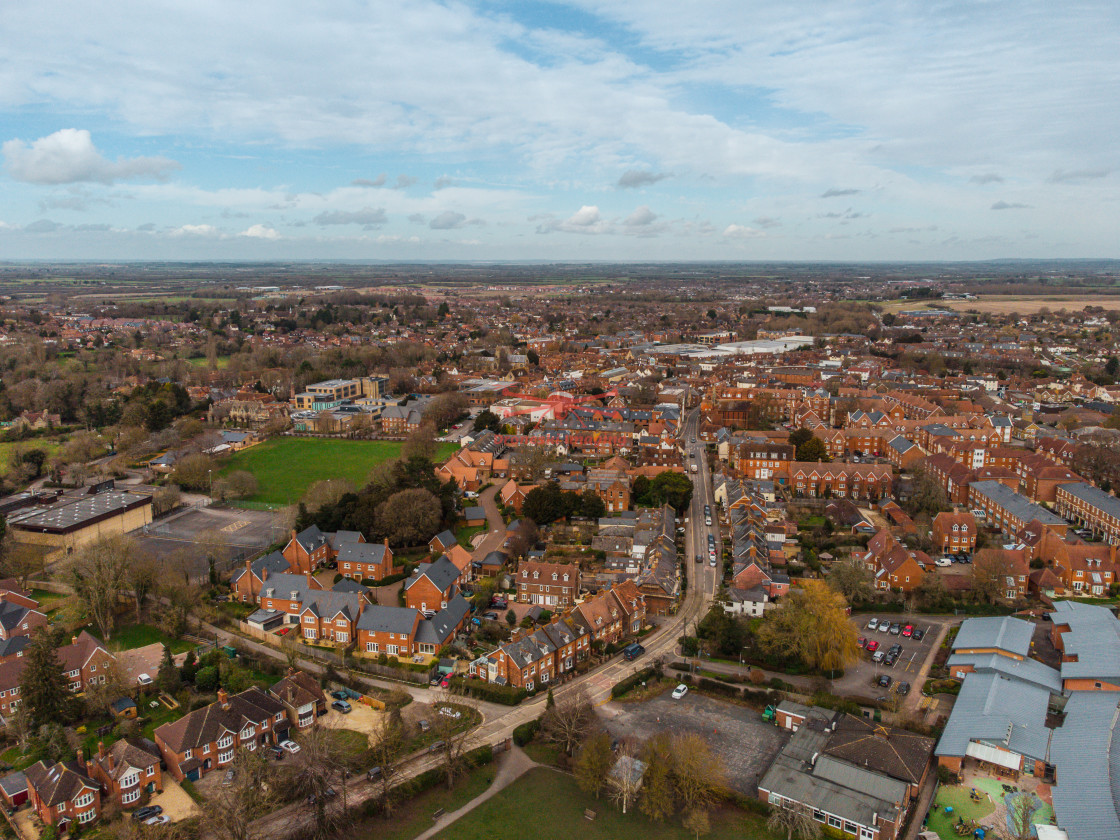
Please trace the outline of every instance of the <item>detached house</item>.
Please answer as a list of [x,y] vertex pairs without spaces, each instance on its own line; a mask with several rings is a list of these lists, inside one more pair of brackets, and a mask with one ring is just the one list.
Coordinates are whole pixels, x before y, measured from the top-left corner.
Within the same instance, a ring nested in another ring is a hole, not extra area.
[[283,704],[290,725],[298,731],[305,730],[313,726],[318,716],[326,713],[327,709],[326,697],[317,679],[305,672],[289,668],[286,676],[269,689],[269,693]]
[[427,564],[420,564],[415,573],[405,582],[404,589],[406,606],[424,612],[435,612],[446,607],[458,590],[457,582],[461,574],[460,570],[444,555],[434,562]]
[[231,764],[237,748],[255,750],[258,746],[275,744],[288,738],[290,727],[285,704],[255,686],[232,697],[220,689],[216,702],[204,708],[193,711],[178,720],[158,727],[154,733],[154,739],[161,752],[169,773],[178,781],[188,780],[197,781],[212,770]]
[[14,585],[13,580],[0,581],[0,641],[7,641],[18,636],[30,636],[33,631],[47,624],[47,616],[40,608],[39,602],[31,597],[30,593]]
[[358,581],[369,580],[378,581],[393,574],[393,553],[386,539],[383,544],[374,544],[363,542],[346,542],[341,545],[337,553],[337,570],[343,577]]
[[523,602],[547,607],[551,609],[563,609],[572,606],[579,594],[581,578],[579,564],[562,564],[528,561],[523,561],[518,565],[517,580],[518,599]]
[[107,798],[124,808],[134,807],[144,793],[162,792],[161,754],[157,746],[146,739],[133,737],[119,740],[106,749],[103,742],[98,742],[98,752],[86,763],[90,777],[99,783]]
[[975,518],[970,512],[957,512],[940,512],[933,518],[933,543],[942,552],[948,554],[971,553],[975,550],[978,530]]
[[93,822],[99,817],[101,809],[101,786],[88,775],[83,752],[79,748],[76,760],[65,763],[50,764],[41,760],[25,770],[28,788],[28,800],[39,819],[45,824],[55,826],[64,831],[72,824],[82,826]]
[[290,572],[295,573],[314,572],[336,558],[340,548],[345,544],[356,542],[365,543],[365,537],[358,531],[340,531],[332,534],[323,532],[315,524],[297,533],[293,530],[289,542],[281,552],[288,562]]

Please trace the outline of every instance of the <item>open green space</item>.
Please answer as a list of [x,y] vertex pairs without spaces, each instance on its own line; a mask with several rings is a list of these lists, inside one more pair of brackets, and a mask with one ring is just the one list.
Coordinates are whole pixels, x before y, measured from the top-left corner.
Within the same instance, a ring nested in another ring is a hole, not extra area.
[[[210,368],[209,361],[205,356],[185,359],[191,366],[206,369]],[[229,365],[231,357],[227,355],[225,356],[217,356],[216,361],[216,369],[226,369]]]
[[[959,786],[943,786],[938,789],[936,800],[927,820],[927,827],[944,840],[953,840],[959,836],[954,827],[962,818],[966,823],[970,820],[978,820],[994,812],[994,806],[984,791],[980,792],[980,801],[973,801],[970,796],[971,787]],[[946,806],[953,809],[951,813],[945,813]]]
[[[195,646],[190,642],[182,639],[177,639],[169,636],[153,625],[143,624],[132,624],[115,628],[111,638],[106,641],[106,645],[111,651],[130,650],[157,643],[167,645],[171,652],[175,654],[186,652]],[[100,633],[94,625],[87,625],[83,629],[100,639]]]
[[7,475],[11,468],[11,460],[14,452],[18,450],[24,453],[34,450],[40,450],[46,453],[48,457],[56,453],[62,447],[60,442],[47,438],[31,438],[21,441],[8,441],[0,442],[0,476]]
[[[624,815],[605,798],[596,799],[583,793],[572,777],[551,769],[542,767],[533,769],[509,786],[458,820],[437,836],[441,840],[521,840],[527,836],[538,840],[570,840],[577,837],[583,840],[645,840],[652,836],[665,840],[691,840],[696,835],[682,828],[680,818],[655,824],[637,810]],[[763,817],[731,809],[721,809],[711,814],[711,832],[704,836],[712,840],[769,840],[774,836],[766,829]],[[526,824],[526,816],[547,814],[547,818],[533,819],[531,827]],[[586,809],[596,811],[596,819],[588,820],[584,815]]]
[[465,778],[461,778],[453,790],[449,791],[442,785],[431,789],[407,801],[400,803],[393,811],[392,819],[388,821],[375,817],[360,822],[349,833],[357,840],[410,840],[432,826],[432,813],[441,809],[449,813],[461,807],[485,791],[490,786],[497,768],[492,764],[472,769]]
[[[252,473],[258,481],[258,492],[247,501],[279,505],[293,504],[299,501],[308,487],[318,481],[329,479],[344,479],[359,487],[364,485],[371,470],[380,463],[400,456],[403,444],[396,442],[285,437],[267,441],[233,454],[222,468],[223,475],[241,469]],[[454,444],[440,444],[436,456],[440,463],[459,448]]]

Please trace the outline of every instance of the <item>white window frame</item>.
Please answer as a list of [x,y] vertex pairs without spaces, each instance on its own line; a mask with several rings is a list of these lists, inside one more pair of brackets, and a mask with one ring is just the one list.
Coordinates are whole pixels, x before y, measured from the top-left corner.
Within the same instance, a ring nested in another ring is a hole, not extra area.
[[140,798],[141,792],[139,787],[134,790],[127,791],[122,793],[121,801],[123,805],[126,805],[136,801]]

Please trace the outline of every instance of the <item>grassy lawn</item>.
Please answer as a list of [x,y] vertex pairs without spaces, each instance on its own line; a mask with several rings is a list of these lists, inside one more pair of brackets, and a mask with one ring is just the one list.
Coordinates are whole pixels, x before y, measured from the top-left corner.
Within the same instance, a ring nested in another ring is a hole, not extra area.
[[[440,809],[449,812],[456,810],[485,791],[489,786],[497,769],[494,764],[473,769],[465,778],[460,779],[454,790],[448,791],[445,786],[441,785],[397,806],[390,821],[379,818],[371,818],[358,823],[348,834],[357,840],[410,840],[432,826],[431,814]],[[528,836],[520,833],[519,837]]]
[[[581,792],[572,777],[547,768],[534,768],[511,785],[461,818],[437,837],[441,840],[520,840],[526,836],[538,840],[631,840],[645,840],[652,836],[665,840],[690,840],[695,836],[681,827],[679,818],[662,823],[653,823],[638,811],[624,815],[605,799],[598,800]],[[711,840],[770,840],[773,836],[766,830],[764,818],[730,809],[724,809],[711,813],[711,832],[705,836]],[[584,816],[585,808],[597,811],[596,819],[590,822]],[[541,815],[532,820],[531,827],[526,824],[526,815]]]
[[[187,358],[186,361],[193,367],[209,369],[209,363],[206,357]],[[216,361],[216,369],[224,369],[228,368],[231,356],[217,356]]]
[[460,546],[469,550],[473,549],[471,539],[475,536],[488,530],[486,525],[459,528],[456,532],[456,538]]
[[56,453],[59,449],[61,444],[53,440],[42,438],[31,438],[26,440],[17,442],[0,442],[0,476],[5,475],[9,472],[11,455],[17,448],[25,453],[34,450],[44,451],[48,457]]
[[481,714],[476,710],[469,707],[451,703],[440,703],[439,706],[449,706],[459,711],[462,715],[459,720],[454,720],[449,731],[438,724],[444,723],[446,719],[437,720],[438,714],[433,707],[433,714],[427,718],[432,727],[426,732],[419,732],[408,743],[404,753],[409,754],[415,751],[426,747],[450,734],[456,734],[470,729],[482,722]]
[[[962,817],[965,821],[981,819],[994,811],[994,806],[983,794],[980,802],[971,801],[969,788],[961,786],[950,787],[942,786],[938,791],[936,801],[927,820],[927,827],[935,832],[944,840],[950,840],[959,836],[955,831],[954,826]],[[945,814],[945,806],[953,807],[953,814]]]
[[[146,624],[134,624],[114,629],[112,638],[107,642],[107,646],[113,651],[134,649],[157,643],[164,644],[168,646],[172,654],[185,652],[193,648],[193,644],[185,640],[172,638],[164,633],[155,626]],[[100,635],[95,627],[89,625],[83,628],[99,639]]]
[[[363,441],[285,437],[267,441],[232,455],[223,468],[223,474],[238,470],[246,470],[256,477],[260,491],[247,501],[281,505],[296,503],[312,483],[327,479],[344,479],[358,486],[364,485],[371,470],[380,463],[400,456],[402,443],[387,441]],[[442,461],[459,448],[454,444],[439,444],[436,461]]]

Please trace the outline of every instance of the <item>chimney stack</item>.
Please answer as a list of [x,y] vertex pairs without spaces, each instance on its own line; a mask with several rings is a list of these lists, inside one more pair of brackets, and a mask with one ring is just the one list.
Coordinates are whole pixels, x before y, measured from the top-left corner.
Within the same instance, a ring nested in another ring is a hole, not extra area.
[[80,746],[76,751],[76,756],[77,764],[84,773],[86,769],[86,761],[85,761],[83,749]]
[[78,636],[74,634],[71,638],[71,643],[73,644],[77,644],[78,640]]
[[224,689],[220,688],[217,693],[217,700],[223,710],[229,710],[228,694]]
[[290,666],[289,666],[286,673],[288,677],[292,677],[295,675],[296,671],[294,667]]
[[309,569],[305,574],[307,586],[309,590],[312,588],[312,574]]
[[105,749],[103,741],[98,741],[98,754],[99,758],[104,759],[106,755]]

